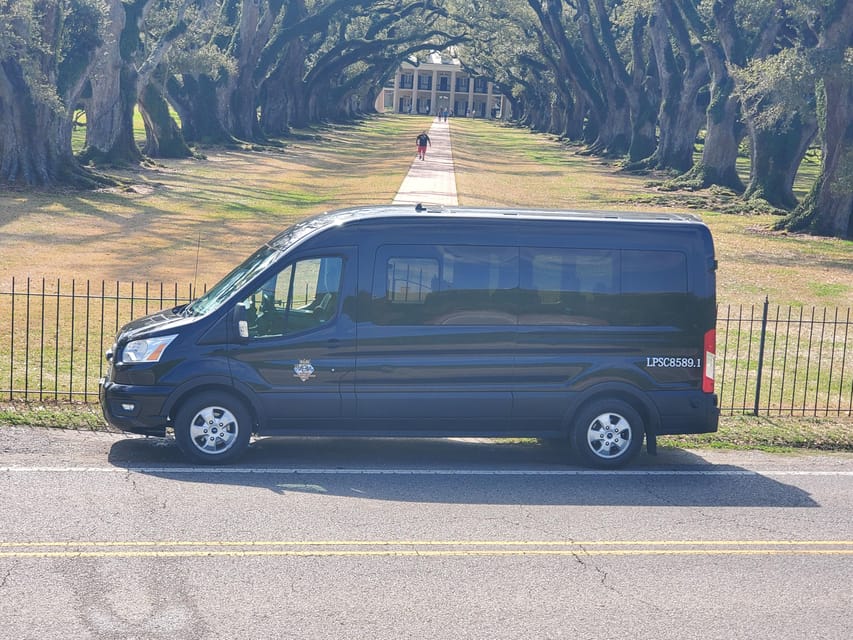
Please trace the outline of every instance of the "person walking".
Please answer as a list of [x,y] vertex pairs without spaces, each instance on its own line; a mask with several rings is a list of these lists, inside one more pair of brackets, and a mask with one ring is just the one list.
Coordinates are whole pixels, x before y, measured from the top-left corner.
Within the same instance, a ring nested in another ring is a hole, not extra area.
[[422,133],[418,135],[416,139],[417,145],[417,150],[418,158],[425,161],[425,157],[427,146],[431,146],[431,141],[425,130]]

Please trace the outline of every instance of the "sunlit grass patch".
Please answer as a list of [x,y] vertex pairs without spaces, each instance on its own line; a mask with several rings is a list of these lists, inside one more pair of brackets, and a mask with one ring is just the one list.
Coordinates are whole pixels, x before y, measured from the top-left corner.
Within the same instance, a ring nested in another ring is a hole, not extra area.
[[0,405],[0,430],[4,426],[24,426],[58,428],[95,431],[109,430],[97,406],[90,404],[32,405],[16,404],[14,405]]
[[744,416],[722,417],[718,433],[680,436],[663,436],[658,439],[659,446],[688,447],[707,447],[723,449],[753,449],[774,452],[787,452],[799,450],[853,451],[853,422],[848,418],[831,419],[827,418],[773,418]]

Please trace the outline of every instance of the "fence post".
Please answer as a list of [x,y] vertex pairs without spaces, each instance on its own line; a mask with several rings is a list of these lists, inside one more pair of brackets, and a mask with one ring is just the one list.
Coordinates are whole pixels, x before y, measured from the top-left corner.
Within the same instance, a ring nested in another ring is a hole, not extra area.
[[764,302],[761,329],[759,350],[755,397],[753,415],[758,417],[759,413],[759,407],[762,377],[764,355],[769,303],[769,297],[766,296]]

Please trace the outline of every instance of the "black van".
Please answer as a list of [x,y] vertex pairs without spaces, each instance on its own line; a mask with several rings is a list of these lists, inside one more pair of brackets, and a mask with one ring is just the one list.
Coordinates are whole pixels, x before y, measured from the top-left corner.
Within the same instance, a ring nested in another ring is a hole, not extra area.
[[247,449],[251,435],[567,437],[586,464],[611,468],[628,462],[639,450],[644,436],[652,453],[656,435],[715,432],[719,414],[714,386],[716,260],[710,230],[698,220],[686,215],[479,209],[427,210],[421,207],[375,206],[330,212],[299,223],[281,233],[194,302],[144,317],[123,327],[107,357],[111,364],[100,386],[100,400],[107,422],[130,433],[163,436],[171,428],[182,451],[195,462],[230,463]]

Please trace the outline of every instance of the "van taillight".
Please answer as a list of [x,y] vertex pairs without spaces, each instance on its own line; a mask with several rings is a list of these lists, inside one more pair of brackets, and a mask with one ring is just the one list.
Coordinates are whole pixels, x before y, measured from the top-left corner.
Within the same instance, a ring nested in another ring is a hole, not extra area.
[[715,328],[706,332],[704,336],[704,365],[702,379],[702,391],[706,393],[714,393],[715,367],[716,337]]

